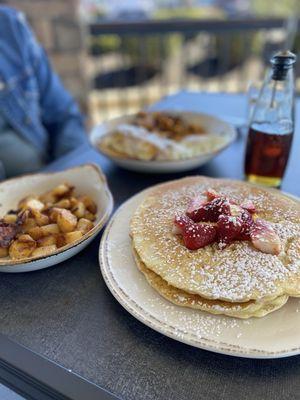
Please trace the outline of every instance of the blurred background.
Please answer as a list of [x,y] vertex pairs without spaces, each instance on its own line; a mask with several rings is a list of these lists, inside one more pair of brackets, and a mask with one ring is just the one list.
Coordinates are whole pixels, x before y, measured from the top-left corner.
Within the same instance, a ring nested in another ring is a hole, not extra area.
[[[8,0],[4,3],[25,11],[39,39],[46,49],[56,69],[67,87],[79,101],[93,124],[108,118],[137,110],[154,102],[163,96],[185,89],[213,92],[245,92],[251,83],[262,79],[265,68],[271,55],[279,49],[291,48],[298,54],[300,49],[299,14],[299,0],[284,0],[278,1],[260,0],[64,0]],[[300,62],[298,62],[296,88],[300,92]]]

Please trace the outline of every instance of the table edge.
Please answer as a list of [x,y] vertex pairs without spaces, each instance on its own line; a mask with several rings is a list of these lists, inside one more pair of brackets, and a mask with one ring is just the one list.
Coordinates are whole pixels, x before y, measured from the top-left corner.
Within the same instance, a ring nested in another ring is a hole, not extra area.
[[117,400],[117,397],[103,388],[91,382],[79,375],[16,342],[13,341],[3,334],[0,334],[0,381],[4,384],[17,392],[27,398],[41,400],[48,400],[52,399],[59,400],[67,400],[65,399],[80,400],[84,399],[93,400]]

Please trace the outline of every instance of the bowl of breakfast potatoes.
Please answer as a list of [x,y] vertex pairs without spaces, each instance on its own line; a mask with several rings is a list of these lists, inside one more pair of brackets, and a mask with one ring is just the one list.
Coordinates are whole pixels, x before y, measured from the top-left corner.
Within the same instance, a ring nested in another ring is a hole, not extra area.
[[7,180],[0,183],[0,272],[25,272],[45,268],[60,263],[76,254],[90,243],[107,221],[113,209],[113,200],[104,175],[98,167],[92,164],[86,164],[59,172],[34,174],[27,175]]

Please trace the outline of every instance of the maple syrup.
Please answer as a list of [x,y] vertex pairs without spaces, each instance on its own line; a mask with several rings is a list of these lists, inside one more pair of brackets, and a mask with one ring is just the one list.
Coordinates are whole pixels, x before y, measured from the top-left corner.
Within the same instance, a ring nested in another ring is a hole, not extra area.
[[288,161],[291,148],[294,129],[294,90],[293,67],[297,57],[292,53],[288,51],[278,52],[271,60],[272,69],[268,74],[260,91],[250,123],[247,142],[245,158],[245,174],[247,179],[251,182],[276,187],[280,187]]
[[248,135],[245,163],[245,171],[247,178],[250,182],[264,184],[270,186],[279,187],[281,184],[282,178],[284,174],[288,160],[292,142],[293,132],[289,132],[282,134],[264,132],[257,127],[250,127]]

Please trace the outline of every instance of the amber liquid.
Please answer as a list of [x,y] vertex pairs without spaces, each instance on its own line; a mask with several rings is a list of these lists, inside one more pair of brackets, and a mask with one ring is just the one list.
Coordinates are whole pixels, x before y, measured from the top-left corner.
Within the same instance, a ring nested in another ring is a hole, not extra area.
[[292,142],[293,132],[290,132],[282,134],[274,134],[260,131],[250,126],[247,143],[245,162],[245,171],[247,178],[250,182],[262,184],[275,187],[280,187],[288,160]]

